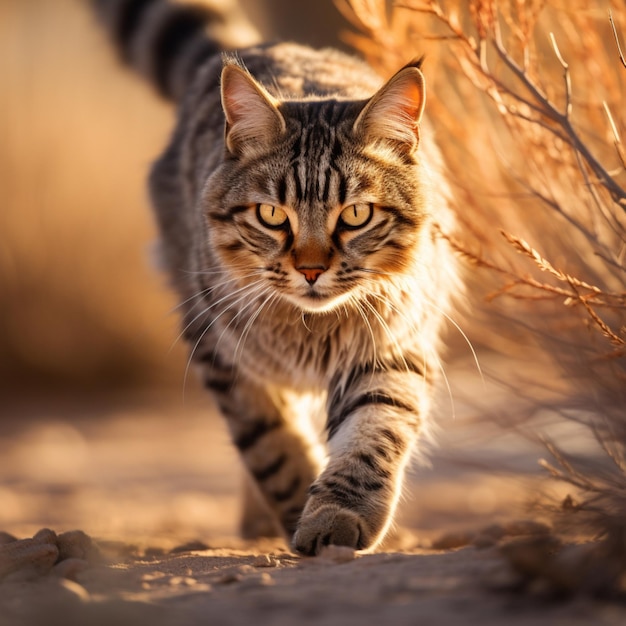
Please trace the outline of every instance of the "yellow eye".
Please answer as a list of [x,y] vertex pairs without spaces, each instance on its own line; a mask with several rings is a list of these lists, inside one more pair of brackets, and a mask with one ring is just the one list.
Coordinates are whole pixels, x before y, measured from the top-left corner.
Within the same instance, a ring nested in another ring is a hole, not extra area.
[[263,226],[272,229],[278,229],[284,227],[288,221],[287,213],[282,209],[268,204],[258,204],[256,212],[258,219]]
[[373,204],[371,203],[367,204],[363,203],[351,205],[345,208],[340,215],[341,224],[346,228],[351,229],[355,229],[363,227],[371,220],[373,213]]

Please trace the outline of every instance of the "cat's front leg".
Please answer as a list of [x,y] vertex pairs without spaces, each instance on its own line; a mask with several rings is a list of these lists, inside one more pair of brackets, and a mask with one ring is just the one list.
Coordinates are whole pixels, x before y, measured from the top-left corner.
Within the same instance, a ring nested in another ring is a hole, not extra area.
[[419,368],[403,363],[402,368],[356,367],[347,375],[336,376],[329,394],[328,421],[330,459],[328,465],[309,490],[309,496],[293,542],[294,549],[304,555],[315,555],[326,545],[341,545],[360,550],[374,547],[384,536],[391,522],[400,493],[405,468],[428,409],[428,389]]

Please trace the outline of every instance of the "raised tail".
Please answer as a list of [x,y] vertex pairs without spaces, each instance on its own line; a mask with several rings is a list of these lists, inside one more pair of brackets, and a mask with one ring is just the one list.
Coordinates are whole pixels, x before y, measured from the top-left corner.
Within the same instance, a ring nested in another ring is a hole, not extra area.
[[235,5],[220,11],[198,4],[193,5],[167,2],[167,0],[91,0],[92,5],[103,22],[120,54],[121,59],[140,73],[165,97],[176,101],[180,100],[193,79],[198,68],[211,57],[225,50],[257,43],[259,36]]

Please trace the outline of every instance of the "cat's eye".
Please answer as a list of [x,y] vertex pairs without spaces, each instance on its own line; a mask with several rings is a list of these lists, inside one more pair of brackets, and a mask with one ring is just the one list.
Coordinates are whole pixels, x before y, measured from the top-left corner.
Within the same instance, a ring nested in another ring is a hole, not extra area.
[[261,203],[257,205],[256,213],[259,221],[265,227],[272,229],[277,229],[282,228],[287,224],[288,218],[286,212],[279,207]]
[[349,229],[356,229],[364,227],[371,220],[373,213],[373,207],[372,203],[362,203],[360,204],[354,204],[347,207],[340,213],[340,222],[343,227]]

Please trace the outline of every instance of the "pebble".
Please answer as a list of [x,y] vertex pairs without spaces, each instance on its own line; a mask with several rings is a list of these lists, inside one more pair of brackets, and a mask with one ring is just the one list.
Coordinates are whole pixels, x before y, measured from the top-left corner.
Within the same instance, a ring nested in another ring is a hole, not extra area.
[[82,559],[88,561],[92,561],[97,560],[100,556],[99,550],[89,536],[82,531],[78,530],[64,532],[58,536],[56,542],[59,549],[59,559],[62,560],[73,558]]
[[330,562],[338,564],[345,563],[354,560],[356,556],[356,551],[352,548],[345,546],[329,545],[324,547],[316,558],[319,561]]
[[10,575],[19,577],[23,580],[29,580],[34,577],[43,575],[49,572],[57,560],[59,552],[56,545],[42,542],[42,537],[36,536],[30,539],[24,539],[1,545],[0,550],[0,579]]
[[86,560],[77,558],[68,558],[56,564],[52,569],[52,574],[61,578],[75,581],[78,575],[89,567],[89,564]]
[[271,568],[276,567],[280,565],[280,561],[273,555],[269,554],[265,554],[257,557],[252,564],[254,568]]

